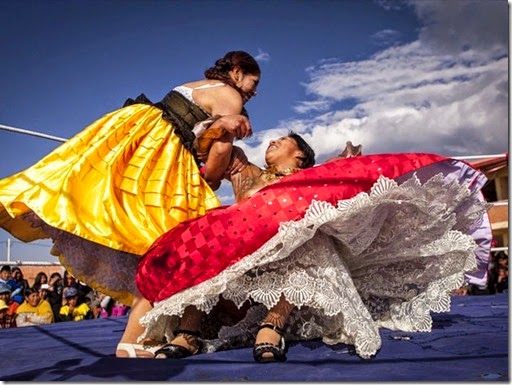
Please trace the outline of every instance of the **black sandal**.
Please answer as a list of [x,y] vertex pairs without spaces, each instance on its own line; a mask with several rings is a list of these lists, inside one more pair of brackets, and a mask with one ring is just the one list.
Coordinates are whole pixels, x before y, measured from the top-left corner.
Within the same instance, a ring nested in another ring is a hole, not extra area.
[[[286,359],[286,348],[285,341],[283,336],[284,330],[274,325],[270,324],[262,324],[258,329],[258,331],[264,328],[268,328],[273,330],[280,335],[280,341],[278,345],[276,345],[269,343],[259,343],[254,345],[253,352],[253,356],[255,361],[260,363],[275,362],[284,362]],[[270,353],[273,355],[269,357],[262,357],[266,353]]]
[[200,333],[196,331],[184,330],[175,330],[175,336],[182,334],[188,335],[194,337],[198,339],[198,346],[196,351],[192,352],[186,348],[182,346],[170,343],[165,345],[154,353],[154,358],[164,358],[157,355],[164,355],[168,359],[179,359],[188,357],[194,355],[198,354],[202,349],[202,342],[199,338],[200,337]]

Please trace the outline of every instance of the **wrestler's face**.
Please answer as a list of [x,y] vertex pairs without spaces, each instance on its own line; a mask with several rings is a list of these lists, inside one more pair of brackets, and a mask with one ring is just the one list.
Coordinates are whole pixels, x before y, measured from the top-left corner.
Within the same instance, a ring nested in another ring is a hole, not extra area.
[[239,67],[235,67],[231,74],[232,78],[234,79],[237,86],[242,92],[243,104],[247,103],[250,99],[257,94],[257,88],[260,80],[260,76],[252,74],[244,73]]
[[289,167],[298,167],[299,163],[299,158],[303,156],[302,152],[299,148],[294,138],[286,136],[275,140],[271,140],[265,154],[265,159],[268,165],[276,166],[280,168]]

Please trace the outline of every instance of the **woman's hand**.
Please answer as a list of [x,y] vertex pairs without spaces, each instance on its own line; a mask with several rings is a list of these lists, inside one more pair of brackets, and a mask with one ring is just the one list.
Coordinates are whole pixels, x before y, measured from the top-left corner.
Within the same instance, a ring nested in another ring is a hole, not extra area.
[[226,171],[226,176],[230,176],[242,171],[246,166],[249,163],[246,155],[242,149],[236,146],[233,146],[232,151],[231,160]]
[[241,139],[252,135],[252,130],[251,125],[249,120],[246,116],[242,115],[226,115],[220,117],[211,125],[209,129],[216,128],[222,128],[232,135],[238,139]]

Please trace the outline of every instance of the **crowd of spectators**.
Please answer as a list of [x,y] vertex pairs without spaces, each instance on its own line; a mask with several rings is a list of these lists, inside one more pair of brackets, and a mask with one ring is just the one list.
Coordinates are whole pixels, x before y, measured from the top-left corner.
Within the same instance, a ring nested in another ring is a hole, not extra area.
[[[78,281],[65,270],[63,276],[57,272],[52,273],[49,277],[42,271],[37,274],[31,287],[25,278],[20,267],[12,267],[5,265],[0,268],[0,328],[7,328],[46,324],[55,322],[78,321],[88,319],[113,317],[126,315],[130,310],[129,306],[124,305]],[[453,295],[490,295],[508,291],[508,253],[504,251],[492,252],[489,262],[487,286],[483,289],[467,285],[455,291]]]
[[110,297],[96,291],[78,280],[65,270],[63,276],[57,272],[52,273],[49,278],[46,273],[42,271],[37,274],[32,285],[24,278],[22,270],[18,267],[11,268],[8,264],[0,268],[0,328],[9,328],[47,324],[56,322],[79,321],[88,319],[113,317],[126,315],[131,308],[113,301]]

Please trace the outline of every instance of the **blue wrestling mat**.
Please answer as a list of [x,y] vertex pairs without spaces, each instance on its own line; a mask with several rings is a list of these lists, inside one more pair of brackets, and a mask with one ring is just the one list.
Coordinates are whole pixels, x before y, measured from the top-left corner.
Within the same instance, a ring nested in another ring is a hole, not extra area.
[[431,333],[409,333],[381,330],[382,348],[372,360],[363,360],[357,356],[351,347],[346,345],[327,346],[320,341],[309,341],[290,345],[286,363],[257,364],[253,361],[251,348],[198,355],[181,360],[133,359],[118,359],[113,355],[126,323],[126,317],[51,324],[40,327],[33,326],[14,329],[0,329],[0,381],[72,381],[87,382],[106,381],[110,382],[131,381],[224,382],[349,382],[406,381],[509,382],[509,350],[508,293],[493,295],[453,297],[451,312],[434,315],[433,329]]

